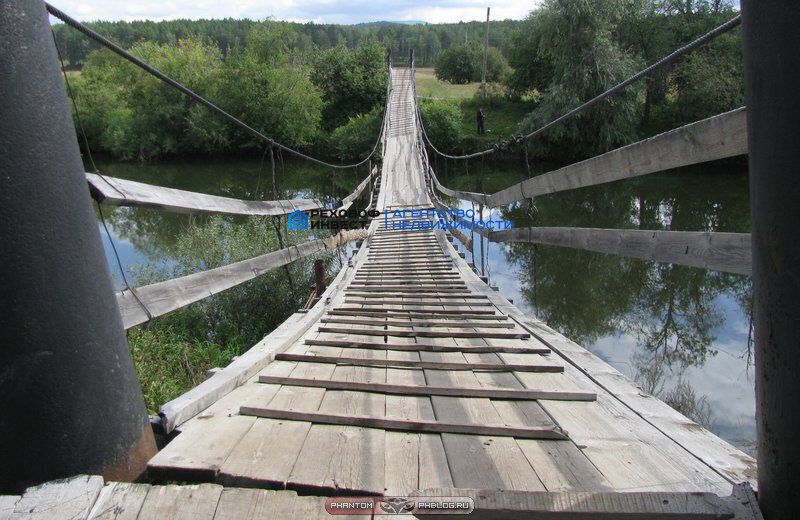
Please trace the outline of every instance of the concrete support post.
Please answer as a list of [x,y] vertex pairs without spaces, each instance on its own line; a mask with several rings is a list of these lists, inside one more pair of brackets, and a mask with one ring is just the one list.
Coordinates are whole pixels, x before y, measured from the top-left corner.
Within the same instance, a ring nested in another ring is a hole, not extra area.
[[742,0],[742,6],[747,106],[752,226],[756,381],[756,407],[758,438],[759,503],[766,519],[794,518],[800,510],[800,495],[797,491],[800,471],[800,444],[796,441],[800,426],[800,337],[798,330],[800,315],[800,185],[798,181],[798,152],[800,148],[800,55],[797,51],[800,46],[800,3],[780,0]]
[[0,8],[0,196],[0,360],[0,492],[18,492],[28,485],[81,473],[100,474],[109,479],[130,480],[139,476],[155,451],[155,443],[125,337],[95,219],[46,10],[42,0],[2,0]]

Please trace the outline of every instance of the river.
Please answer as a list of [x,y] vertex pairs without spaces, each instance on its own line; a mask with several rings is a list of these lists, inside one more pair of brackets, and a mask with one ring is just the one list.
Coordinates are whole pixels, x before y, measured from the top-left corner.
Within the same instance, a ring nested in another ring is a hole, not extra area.
[[[755,451],[754,378],[749,343],[751,323],[751,285],[748,277],[549,246],[486,243],[476,234],[473,249],[466,257],[519,308],[538,317],[703,424],[750,455]],[[747,167],[743,160],[732,160],[646,176],[640,178],[539,197],[532,205],[527,202],[492,212],[495,217],[513,221],[516,227],[531,225],[674,230],[750,232]],[[265,161],[250,159],[168,161],[143,165],[98,159],[98,165],[103,174],[177,188],[246,199],[272,198],[272,172],[268,156]],[[199,218],[146,209],[103,207],[103,213],[127,277],[134,286],[143,266],[168,266],[178,261],[174,256],[175,237]],[[276,160],[276,189],[289,198],[319,198],[330,204],[351,192],[367,172],[364,168],[356,172],[338,172],[293,161]],[[469,166],[437,163],[441,182],[454,189],[493,192],[528,177],[525,167],[478,162]],[[98,223],[116,287],[123,287],[120,270],[102,225]],[[471,208],[471,204],[449,200],[450,205]],[[545,165],[536,165],[534,171],[546,170]]]

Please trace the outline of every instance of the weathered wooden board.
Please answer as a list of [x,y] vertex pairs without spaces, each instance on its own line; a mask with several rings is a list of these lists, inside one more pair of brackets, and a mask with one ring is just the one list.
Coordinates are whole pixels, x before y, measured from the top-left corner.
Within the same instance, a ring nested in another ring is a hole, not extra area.
[[319,412],[301,412],[289,410],[243,406],[240,410],[240,414],[277,419],[301,421],[309,421],[322,424],[362,426],[368,428],[413,432],[458,433],[463,434],[501,436],[532,439],[554,439],[567,440],[566,435],[560,429],[511,427],[500,424],[495,425],[474,423],[451,423],[442,421],[402,420],[371,416],[326,414]]
[[534,177],[488,196],[483,203],[490,207],[497,207],[521,200],[555,192],[600,184],[694,164],[744,154],[748,152],[745,107],[693,123],[554,171]]
[[[475,508],[468,518],[482,520],[495,519],[582,520],[693,520],[734,518],[734,511],[722,498],[710,493],[669,493],[663,492],[609,493],[567,492],[560,493],[540,492],[524,492],[509,490],[474,490],[450,488],[415,491],[413,495],[421,497],[452,496],[465,496],[474,499]],[[447,519],[452,517],[434,514],[431,518]]]
[[389,359],[363,359],[353,358],[286,353],[276,354],[276,360],[297,361],[302,361],[362,366],[379,366],[423,369],[454,370],[495,371],[546,372],[563,372],[563,365],[555,364],[529,364],[479,363],[457,363],[416,361]]
[[749,233],[693,232],[673,231],[543,227],[537,228],[520,228],[490,233],[490,240],[500,242],[526,242],[560,246],[663,262],[747,275],[751,274],[751,237]]
[[364,235],[364,230],[348,230],[328,239],[311,241],[217,268],[134,289],[134,293],[127,289],[117,294],[116,300],[126,329],[158,317],[255,278],[274,269],[323,250],[331,249],[348,241],[362,239]]
[[306,339],[305,343],[309,345],[336,346],[346,348],[358,348],[384,350],[402,350],[444,352],[474,352],[478,353],[501,352],[539,354],[547,354],[551,350],[538,346],[525,347],[517,346],[489,345],[441,345],[430,343],[423,344],[417,343],[408,344],[367,342],[352,340],[314,339]]
[[197,485],[174,485],[151,487],[143,504],[138,517],[143,520],[158,520],[168,518],[172,520],[192,520],[213,519],[223,489],[222,486],[211,484],[201,484]]
[[244,215],[271,215],[275,216],[286,215],[298,210],[305,211],[322,208],[323,204],[319,200],[301,199],[297,200],[251,201],[210,195],[170,188],[163,187],[86,172],[86,176],[93,196],[100,203],[118,206],[132,206],[153,208],[176,213],[220,213]]
[[[266,375],[262,375],[258,377],[261,383],[299,386],[368,392],[379,392],[398,395],[419,395],[430,396],[434,395],[490,398],[499,399],[543,400],[564,401],[592,401],[596,399],[596,394],[588,392],[552,391],[524,389],[508,389],[473,387],[455,387],[428,385],[424,386],[382,384],[373,382],[363,382],[311,379]],[[425,374],[432,374],[429,370]]]
[[140,511],[150,489],[150,485],[120,482],[110,482],[103,487],[96,502],[90,511],[89,520],[137,520]]
[[35,487],[28,488],[22,496],[14,505],[13,513],[7,517],[11,519],[48,520],[61,520],[67,518],[86,518],[99,495],[104,484],[102,476],[79,475],[70,478],[47,482]]

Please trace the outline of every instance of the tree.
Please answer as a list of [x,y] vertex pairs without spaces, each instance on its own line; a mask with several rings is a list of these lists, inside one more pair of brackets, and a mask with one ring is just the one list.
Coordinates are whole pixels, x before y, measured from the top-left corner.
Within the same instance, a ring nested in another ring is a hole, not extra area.
[[[483,60],[483,48],[478,42],[471,42],[452,46],[442,53],[436,61],[435,75],[438,79],[455,84],[464,84],[481,80],[481,76]],[[509,71],[509,66],[502,54],[495,47],[489,47],[487,58],[487,81],[501,81]]]
[[[520,48],[516,52],[526,52],[548,63],[552,71],[549,83],[543,87],[541,102],[522,122],[523,131],[531,131],[540,127],[611,87],[633,74],[640,66],[639,59],[622,49],[615,39],[614,31],[623,13],[623,3],[616,0],[547,0],[541,9],[531,14],[532,22],[541,33],[539,37],[517,40],[530,44],[532,48]],[[636,135],[638,108],[635,91],[628,89],[595,105],[590,109],[558,125],[532,144],[532,149],[537,155],[565,156],[589,156],[632,141]]]
[[320,52],[313,58],[311,72],[311,81],[322,91],[324,103],[322,128],[329,130],[346,123],[351,117],[369,112],[376,106],[384,104],[386,91],[387,73],[385,62],[385,51],[378,43],[369,43],[351,51],[342,45]]

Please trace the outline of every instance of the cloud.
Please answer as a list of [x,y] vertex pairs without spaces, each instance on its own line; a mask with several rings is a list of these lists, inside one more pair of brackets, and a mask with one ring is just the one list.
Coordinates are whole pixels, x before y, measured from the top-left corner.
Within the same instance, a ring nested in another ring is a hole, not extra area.
[[[223,17],[261,19],[270,18],[300,22],[335,23],[349,24],[376,21],[401,21],[418,20],[433,23],[485,20],[487,3],[480,0],[451,0],[409,1],[389,0],[385,2],[367,2],[352,0],[320,0],[310,3],[293,0],[275,0],[267,3],[262,0],[233,0],[229,1],[209,0],[181,0],[133,2],[110,2],[106,0],[53,0],[54,5],[68,14],[82,21],[103,20],[168,20],[182,18],[194,19]],[[492,1],[490,17],[494,20],[524,18],[539,2],[512,0]]]

